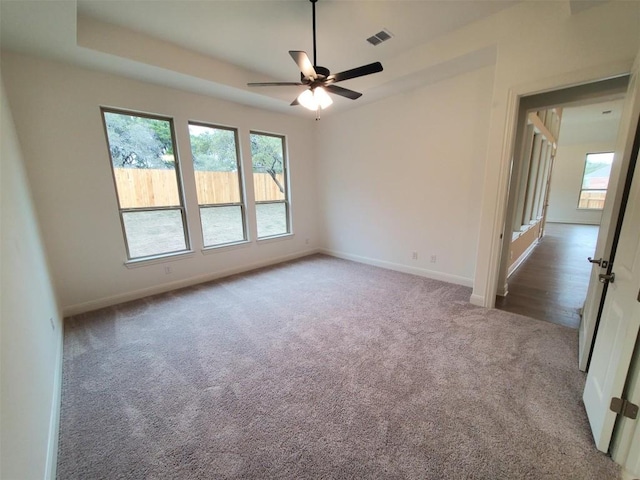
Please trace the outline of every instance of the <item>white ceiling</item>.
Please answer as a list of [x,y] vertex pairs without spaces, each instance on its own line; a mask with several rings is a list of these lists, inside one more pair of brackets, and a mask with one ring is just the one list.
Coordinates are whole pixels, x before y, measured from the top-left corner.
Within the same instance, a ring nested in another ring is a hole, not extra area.
[[[312,55],[312,5],[308,0],[258,1],[160,1],[149,2],[78,0],[78,10],[80,14],[132,29],[221,60],[277,78],[296,78],[297,69],[287,54],[288,50],[303,50]],[[316,5],[318,64],[337,72],[375,61],[382,61],[511,5],[511,1],[350,1],[320,0]],[[365,39],[386,27],[395,37],[376,48],[368,43]]]
[[[248,89],[247,81],[298,81],[300,72],[288,54],[288,50],[305,50],[312,56],[312,35],[311,4],[308,0],[210,1],[178,0],[165,1],[105,0],[60,0],[40,1],[0,0],[0,41],[3,49],[41,56],[144,80],[226,98],[242,103],[292,113],[304,113],[288,106],[299,91],[296,87],[271,87]],[[380,0],[376,1],[320,0],[317,4],[317,46],[318,64],[327,67],[334,73],[376,61],[397,67],[400,56],[440,36],[514,5],[520,0]],[[406,69],[388,68],[382,73],[348,81],[340,85],[365,93],[358,103],[374,100],[429,81],[434,81],[495,62],[495,50],[484,48],[429,70],[407,75]],[[375,47],[366,42],[366,38],[385,28],[391,32],[394,38]],[[335,98],[334,111],[355,105],[349,99]]]
[[[563,108],[560,132],[558,146],[593,143],[614,143],[617,138],[618,130],[625,99],[619,99],[576,107]],[[607,111],[611,113],[602,113]]]
[[[248,81],[298,81],[298,68],[288,54],[288,50],[304,50],[312,57],[312,8],[309,0],[206,0],[43,0],[0,0],[0,45],[5,49],[40,56],[155,83],[220,97],[244,104],[290,113],[309,116],[309,111],[288,105],[299,92],[297,87],[248,88]],[[331,111],[338,111],[495,63],[496,51],[492,46],[479,46],[476,50],[432,66],[416,68],[412,63],[412,51],[439,37],[516,4],[521,0],[319,0],[316,5],[318,64],[327,67],[334,73],[376,61],[388,66],[384,72],[344,82],[340,85],[365,93],[357,102],[335,96]],[[561,143],[573,142],[581,136],[597,134],[601,137],[615,135],[622,102],[564,109]],[[575,14],[604,0],[568,0],[568,9]],[[383,29],[392,33],[394,38],[374,47],[365,39]],[[603,116],[600,112],[613,109],[612,115]]]

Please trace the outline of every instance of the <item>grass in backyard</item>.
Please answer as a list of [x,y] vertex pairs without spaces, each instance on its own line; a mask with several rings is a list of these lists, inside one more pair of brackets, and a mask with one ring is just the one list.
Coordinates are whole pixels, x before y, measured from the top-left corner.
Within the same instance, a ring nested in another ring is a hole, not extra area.
[[[165,210],[130,212],[124,212],[123,217],[129,249],[130,258],[138,258],[188,250],[185,240],[182,217],[178,209]],[[204,207],[200,208],[204,246],[213,246],[242,241],[244,237],[241,206],[221,206],[219,207]],[[256,215],[258,238],[262,238],[287,233],[286,208],[284,203],[256,204]]]

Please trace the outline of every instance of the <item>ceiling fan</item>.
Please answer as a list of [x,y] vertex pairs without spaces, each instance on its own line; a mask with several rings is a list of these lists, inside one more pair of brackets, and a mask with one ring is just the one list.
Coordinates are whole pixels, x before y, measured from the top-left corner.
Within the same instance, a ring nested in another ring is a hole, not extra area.
[[379,61],[335,74],[331,74],[328,68],[316,65],[316,20],[315,5],[318,0],[309,0],[312,4],[313,40],[313,56],[314,60],[313,65],[305,51],[289,51],[290,55],[298,66],[301,72],[301,80],[297,82],[267,82],[247,83],[251,87],[276,86],[305,86],[309,87],[294,100],[291,105],[301,105],[311,110],[317,110],[326,108],[334,102],[327,92],[355,100],[360,97],[361,93],[336,85],[339,82],[379,72],[384,69]]

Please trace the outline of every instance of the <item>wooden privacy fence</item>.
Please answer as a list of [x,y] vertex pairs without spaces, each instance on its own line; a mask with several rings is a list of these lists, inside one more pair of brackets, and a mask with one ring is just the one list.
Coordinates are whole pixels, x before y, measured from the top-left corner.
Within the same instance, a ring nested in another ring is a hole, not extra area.
[[604,208],[604,204],[606,196],[606,192],[596,192],[582,191],[580,196],[578,208],[585,209],[597,209],[601,210]]
[[178,193],[175,171],[171,170],[147,169],[119,168],[114,168],[114,172],[118,193],[121,208],[134,208],[168,206],[174,206],[180,204]]
[[[257,201],[284,200],[284,194],[280,192],[279,188],[273,178],[268,173],[253,173],[253,179],[255,199]],[[284,187],[285,183],[283,174],[276,174],[276,177],[279,183]]]
[[[174,170],[121,168],[114,168],[114,172],[121,208],[141,208],[179,205],[179,199],[176,178]],[[240,192],[237,172],[223,172],[195,171],[195,177],[197,196],[199,204],[240,203]],[[284,200],[284,196],[270,175],[265,173],[253,173],[254,190],[256,201]],[[284,186],[284,179],[282,174],[277,174],[278,181]]]

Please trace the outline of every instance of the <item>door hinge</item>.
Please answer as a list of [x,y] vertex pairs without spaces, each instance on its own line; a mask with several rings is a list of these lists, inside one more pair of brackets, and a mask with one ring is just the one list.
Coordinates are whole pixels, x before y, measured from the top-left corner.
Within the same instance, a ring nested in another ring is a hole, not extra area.
[[625,399],[613,397],[610,404],[610,410],[625,417],[632,419],[636,419],[638,414],[639,407]]

